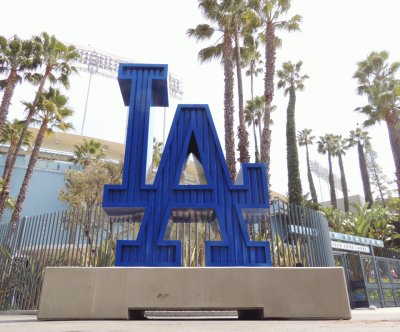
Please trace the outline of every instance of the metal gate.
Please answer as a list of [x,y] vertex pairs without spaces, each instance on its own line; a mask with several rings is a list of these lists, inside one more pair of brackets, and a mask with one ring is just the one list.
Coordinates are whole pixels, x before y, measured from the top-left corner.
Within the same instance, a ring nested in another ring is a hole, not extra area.
[[342,266],[344,270],[346,279],[350,303],[353,308],[360,307],[366,307],[373,305],[380,307],[389,307],[400,306],[400,260],[360,254],[361,253],[334,252],[336,266]]

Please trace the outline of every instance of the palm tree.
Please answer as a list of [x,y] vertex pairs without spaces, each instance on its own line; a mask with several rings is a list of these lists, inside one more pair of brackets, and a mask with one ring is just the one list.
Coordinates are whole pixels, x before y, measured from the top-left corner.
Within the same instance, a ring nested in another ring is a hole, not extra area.
[[339,166],[341,177],[341,183],[344,200],[344,206],[345,212],[349,212],[349,200],[348,193],[347,182],[344,169],[343,160],[342,156],[345,155],[346,151],[349,147],[349,144],[347,139],[342,139],[342,135],[336,135],[333,137],[332,156],[337,157],[338,157]]
[[258,48],[258,42],[254,39],[252,35],[245,35],[245,47],[242,53],[242,67],[249,68],[245,71],[246,76],[250,76],[251,98],[253,101],[254,97],[254,78],[263,72],[263,68],[261,66],[263,63],[260,52],[256,49]]
[[76,164],[81,166],[84,168],[88,167],[93,161],[103,159],[105,156],[105,151],[104,153],[105,147],[101,143],[93,139],[88,140],[84,139],[83,143],[79,145],[74,145],[74,149],[73,156],[68,160]]
[[305,146],[306,148],[307,173],[310,190],[311,195],[313,203],[317,204],[318,202],[317,195],[313,179],[310,165],[309,152],[308,146],[313,144],[313,141],[316,137],[311,135],[312,130],[310,129],[304,129],[300,131],[299,131],[297,135],[297,138],[299,146]]
[[385,120],[387,126],[391,148],[395,166],[398,192],[400,195],[400,125],[399,121],[400,99],[400,81],[394,77],[400,66],[400,62],[388,63],[389,52],[383,51],[370,53],[364,61],[357,63],[357,70],[352,77],[357,79],[358,85],[357,92],[361,95],[366,95],[368,99],[368,105],[356,109],[355,111],[365,114],[368,118],[364,123],[364,126],[370,126]]
[[[8,153],[7,157],[11,156],[14,152],[20,138],[21,134],[24,124],[23,122],[16,119],[14,119],[12,123],[6,121],[2,132],[0,138],[0,143],[5,144],[9,143],[9,148],[8,150],[12,153]],[[31,141],[33,136],[31,131],[27,131],[24,137],[23,146],[31,147]],[[5,169],[11,161],[11,158],[7,158],[5,164]],[[3,188],[4,180],[2,186]]]
[[370,138],[368,132],[359,128],[355,130],[350,131],[350,136],[348,141],[350,146],[354,146],[357,145],[359,165],[363,185],[364,197],[370,208],[373,203],[373,198],[370,181],[365,152],[365,148],[370,145]]
[[285,96],[289,93],[289,100],[287,110],[286,137],[287,143],[287,156],[288,178],[289,202],[292,203],[301,204],[303,200],[302,188],[301,184],[296,136],[295,121],[296,90],[301,92],[304,88],[304,81],[309,77],[306,75],[300,75],[301,65],[302,67],[302,60],[295,64],[288,62],[283,63],[282,70],[278,70],[277,75],[279,79],[277,86],[279,90],[281,87],[284,91]]
[[259,163],[260,159],[259,148],[257,140],[257,135],[255,129],[258,125],[260,132],[260,140],[261,138],[261,121],[263,113],[263,108],[264,102],[262,96],[254,98],[254,77],[257,77],[259,73],[263,73],[263,68],[256,66],[262,64],[261,58],[261,54],[257,50],[258,44],[251,34],[246,34],[245,39],[245,47],[243,51],[242,63],[242,67],[249,67],[246,72],[246,76],[250,76],[251,86],[251,100],[246,101],[245,114],[245,119],[249,127],[251,124],[253,127],[253,132],[255,143],[255,161]]
[[255,110],[256,110],[256,106],[255,101],[254,99],[250,100],[247,100],[245,110],[244,108],[246,123],[247,121],[248,126],[252,126],[255,145],[255,162],[259,162],[259,152],[257,136],[256,131],[256,122],[257,122]]
[[[15,205],[15,200],[10,196],[9,195],[6,201],[6,209],[13,209]],[[0,178],[0,190],[3,186],[3,182],[4,183],[3,179]]]
[[264,100],[265,104],[264,125],[261,143],[261,161],[265,163],[269,170],[270,160],[271,132],[270,127],[270,121],[274,91],[275,62],[276,60],[276,49],[280,42],[276,35],[276,30],[296,31],[299,30],[299,24],[301,21],[301,15],[296,15],[288,20],[282,20],[281,17],[285,15],[289,10],[291,5],[289,0],[251,0],[251,6],[254,10],[253,12],[254,16],[257,20],[257,24],[261,29],[262,36],[265,41],[265,71]]
[[225,138],[225,148],[227,165],[232,179],[236,179],[236,165],[233,120],[234,109],[233,106],[233,87],[234,83],[233,78],[233,39],[237,28],[230,12],[227,11],[223,3],[213,0],[204,0],[199,2],[199,6],[204,16],[217,26],[214,27],[207,24],[199,24],[193,29],[188,29],[187,34],[190,37],[194,37],[198,41],[210,39],[214,34],[214,32],[219,31],[223,33],[222,42],[218,44],[219,38],[215,44],[199,51],[198,57],[201,63],[215,59],[221,58],[224,68],[224,116]]
[[[264,108],[264,96],[257,96],[254,98],[255,110],[255,126],[258,127],[260,143],[260,152],[261,150],[261,143],[263,127]],[[274,124],[272,119],[270,119],[270,120],[270,125]],[[272,106],[272,111],[276,109],[275,105]]]
[[234,29],[234,50],[238,87],[239,115],[238,138],[239,142],[238,143],[239,157],[238,161],[241,163],[246,163],[250,161],[249,148],[249,136],[246,128],[244,108],[243,87],[241,67],[240,35],[243,30],[252,29],[251,24],[246,28],[244,18],[246,11],[249,11],[247,1],[241,0],[225,0],[220,3],[226,6],[226,10],[231,13]]
[[44,32],[39,36],[34,37],[33,40],[41,45],[41,51],[39,55],[40,63],[44,70],[43,74],[37,73],[27,75],[27,79],[34,84],[39,86],[34,100],[30,106],[29,111],[22,130],[20,138],[15,150],[10,157],[9,167],[4,169],[3,176],[4,182],[4,186],[0,194],[0,219],[4,211],[4,205],[8,195],[9,189],[9,185],[17,156],[21,147],[30,122],[38,108],[39,102],[44,90],[45,83],[48,81],[53,84],[60,82],[65,88],[69,88],[69,76],[76,71],[75,67],[69,65],[72,61],[80,56],[74,46],[66,46],[55,38],[55,36],[50,36]]
[[38,64],[38,59],[35,53],[39,45],[31,40],[21,40],[16,34],[12,39],[8,40],[4,37],[0,35],[0,73],[8,73],[8,76],[4,79],[0,81],[0,90],[4,90],[4,92],[0,107],[0,132],[1,134],[6,121],[12,97],[17,84],[21,82],[22,78],[21,74],[28,70],[34,69]]
[[25,175],[14,209],[11,219],[12,222],[17,223],[20,218],[20,215],[30,180],[33,174],[34,169],[44,137],[46,133],[52,133],[52,128],[57,128],[63,131],[73,128],[72,124],[65,121],[68,117],[72,116],[73,111],[66,106],[68,99],[67,97],[61,94],[59,90],[51,88],[41,96],[37,106],[32,104],[24,103],[29,111],[32,107],[37,107],[37,111],[31,121],[41,124],[34,144],[34,145]]
[[332,159],[333,143],[333,139],[334,135],[330,134],[327,134],[323,136],[320,136],[320,140],[317,142],[318,150],[319,153],[328,155],[329,175],[328,175],[330,190],[330,194],[331,204],[333,208],[333,209],[337,209],[337,202],[335,190],[335,185],[332,167]]

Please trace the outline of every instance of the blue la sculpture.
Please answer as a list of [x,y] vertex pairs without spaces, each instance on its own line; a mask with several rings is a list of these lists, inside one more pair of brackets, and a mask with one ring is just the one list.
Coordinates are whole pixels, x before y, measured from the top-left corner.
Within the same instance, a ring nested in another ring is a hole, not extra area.
[[[211,240],[205,240],[205,266],[271,266],[270,245],[258,230],[259,237],[249,236],[249,216],[260,211],[268,211],[269,201],[265,164],[251,164],[243,164],[236,183],[232,183],[208,105],[178,105],[170,131],[154,181],[147,181],[148,139],[150,107],[159,106],[164,107],[168,106],[167,75],[167,65],[151,64],[121,64],[119,68],[118,79],[125,106],[129,106],[129,115],[124,164],[123,181],[121,185],[106,185],[104,189],[103,208],[109,216],[130,216],[140,219],[140,229],[135,240],[117,240],[115,266],[182,266],[182,242],[170,236],[173,223],[205,219],[220,236]],[[186,184],[182,182],[182,171],[187,163],[189,155],[193,155],[202,175],[203,181],[196,184]],[[253,229],[262,227],[260,223],[254,223]]]

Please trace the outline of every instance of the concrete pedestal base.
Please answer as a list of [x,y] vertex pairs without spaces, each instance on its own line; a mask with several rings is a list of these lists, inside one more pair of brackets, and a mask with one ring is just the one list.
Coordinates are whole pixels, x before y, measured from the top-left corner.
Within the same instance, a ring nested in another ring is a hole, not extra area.
[[143,267],[121,268],[103,268],[51,267],[46,269],[39,307],[38,319],[45,320],[90,319],[141,319],[146,310],[238,310],[239,318],[332,319],[351,319],[351,314],[342,268],[248,268],[244,267],[198,268],[149,268]]

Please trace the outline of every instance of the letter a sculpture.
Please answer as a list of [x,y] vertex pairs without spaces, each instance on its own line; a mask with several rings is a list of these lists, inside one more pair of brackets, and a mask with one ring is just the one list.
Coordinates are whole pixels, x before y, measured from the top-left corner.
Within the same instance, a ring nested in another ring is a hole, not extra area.
[[[265,215],[269,208],[269,200],[265,164],[243,164],[236,183],[232,183],[208,105],[178,105],[177,109],[154,181],[147,181],[149,171],[146,166],[148,162],[149,131],[150,107],[155,106],[168,107],[167,74],[167,65],[120,64],[118,78],[125,105],[129,106],[129,115],[124,164],[123,181],[121,185],[106,185],[104,190],[103,207],[108,215],[118,217],[124,216],[138,226],[135,237],[130,239],[117,241],[115,266],[182,266],[184,261],[183,250],[186,245],[183,241],[182,234],[193,238],[191,224],[196,223],[203,224],[204,266],[271,266],[270,245],[265,237],[267,224]],[[184,170],[189,161],[189,155],[202,180],[195,183],[185,182]],[[126,237],[132,233],[128,228]]]

